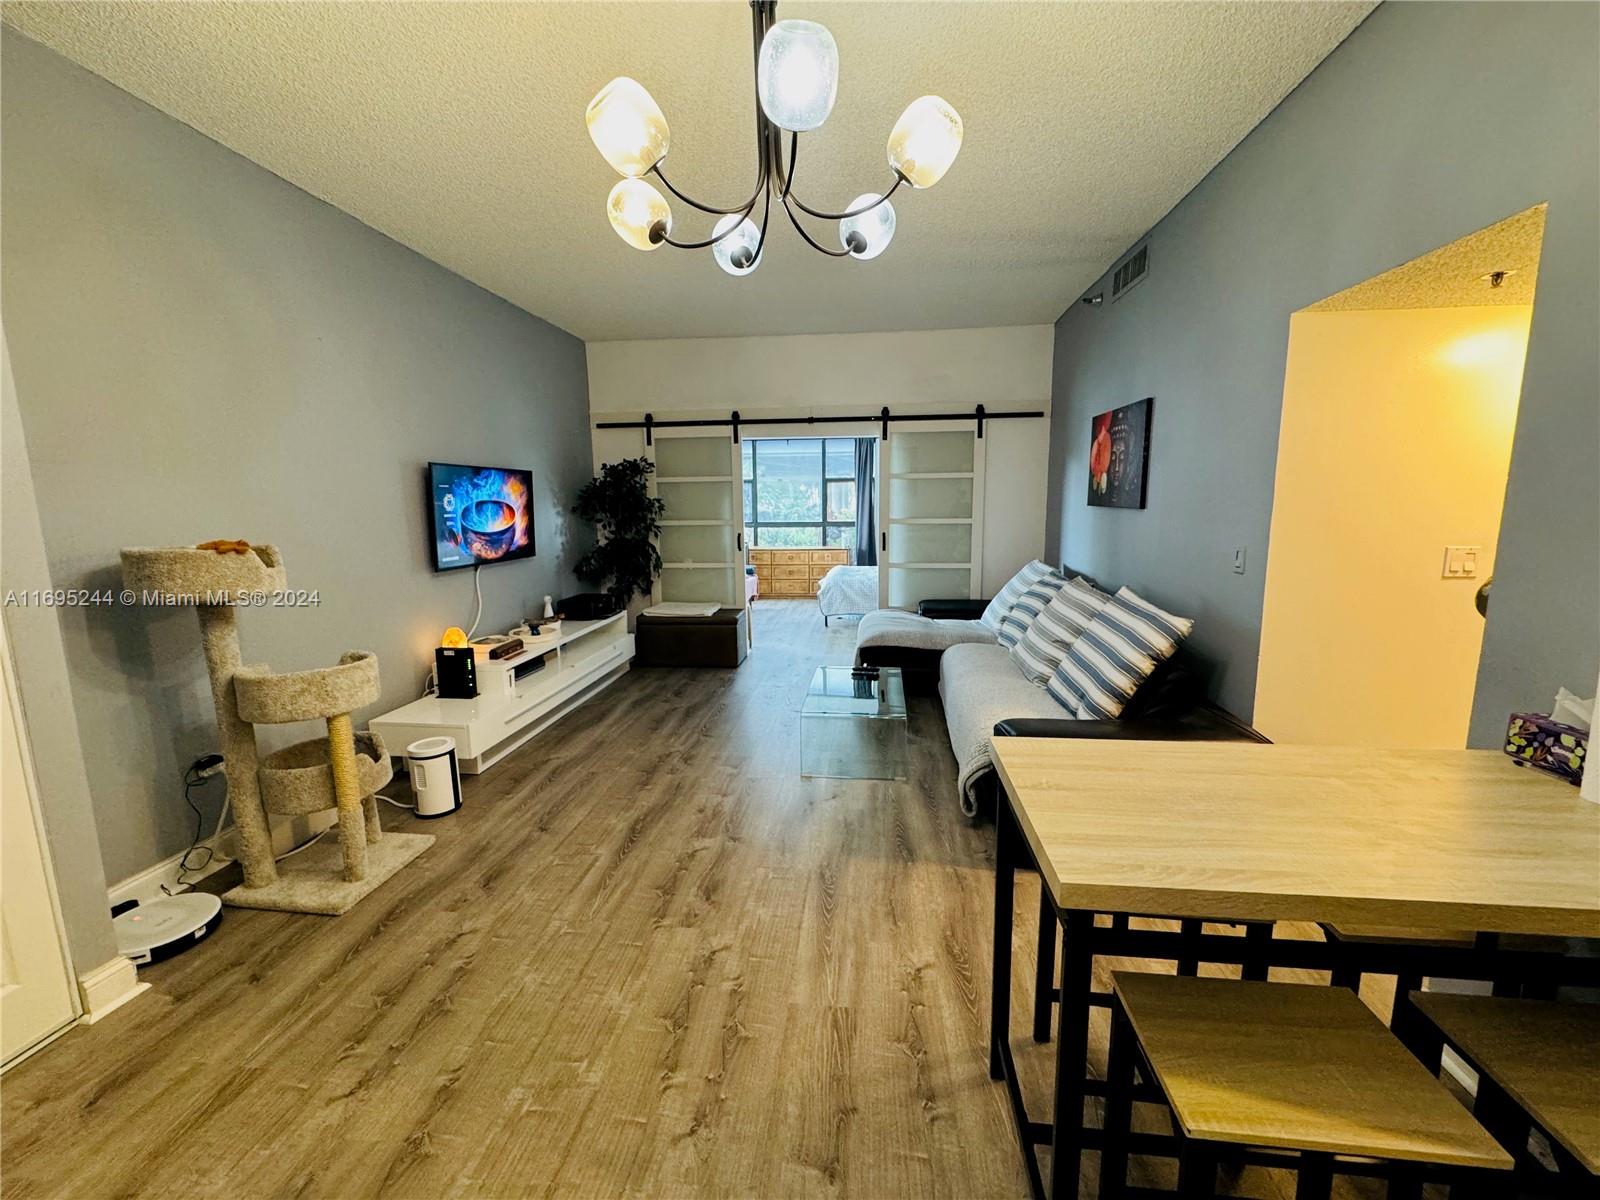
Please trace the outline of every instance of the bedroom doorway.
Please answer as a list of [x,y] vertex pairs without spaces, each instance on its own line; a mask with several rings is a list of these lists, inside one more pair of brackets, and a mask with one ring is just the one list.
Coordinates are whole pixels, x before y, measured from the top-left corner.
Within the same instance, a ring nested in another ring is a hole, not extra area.
[[1545,205],[1538,205],[1318,302],[1292,316],[1268,553],[1254,724],[1275,742],[1458,749],[1466,746],[1522,382],[1545,219]]
[[[876,437],[747,437],[741,440],[741,453],[747,574],[759,599],[816,599],[826,619],[859,616],[876,606],[877,520]],[[872,603],[860,603],[859,596],[871,594]]]

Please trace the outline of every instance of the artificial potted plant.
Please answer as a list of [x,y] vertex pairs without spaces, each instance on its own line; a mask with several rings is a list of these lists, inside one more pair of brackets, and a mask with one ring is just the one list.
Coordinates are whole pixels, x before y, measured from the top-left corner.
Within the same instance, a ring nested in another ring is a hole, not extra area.
[[595,527],[599,543],[580,558],[574,569],[580,579],[614,597],[624,609],[635,595],[649,595],[663,564],[654,539],[660,534],[664,503],[650,494],[648,479],[656,465],[644,456],[603,464],[599,474],[579,490],[572,512]]

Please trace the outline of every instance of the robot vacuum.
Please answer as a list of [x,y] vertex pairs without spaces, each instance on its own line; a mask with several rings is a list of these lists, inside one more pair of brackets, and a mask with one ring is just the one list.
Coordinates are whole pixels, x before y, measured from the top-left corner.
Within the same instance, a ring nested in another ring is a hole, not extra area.
[[218,896],[203,892],[188,892],[140,904],[136,901],[115,910],[112,921],[119,952],[139,966],[168,958],[205,939],[220,921],[222,906]]

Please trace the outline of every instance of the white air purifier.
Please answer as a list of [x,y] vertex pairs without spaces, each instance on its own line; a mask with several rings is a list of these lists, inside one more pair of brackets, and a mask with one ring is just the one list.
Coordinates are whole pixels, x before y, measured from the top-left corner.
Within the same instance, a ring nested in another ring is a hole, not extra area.
[[431,819],[448,815],[461,808],[461,785],[455,743],[451,737],[438,736],[419,740],[407,745],[405,755],[418,817]]

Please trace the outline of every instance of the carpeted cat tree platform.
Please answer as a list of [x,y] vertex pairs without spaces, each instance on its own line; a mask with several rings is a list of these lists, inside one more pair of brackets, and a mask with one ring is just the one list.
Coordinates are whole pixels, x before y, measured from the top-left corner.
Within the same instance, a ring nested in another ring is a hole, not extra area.
[[[187,547],[122,550],[124,586],[137,591],[160,593],[197,608],[245,882],[221,897],[232,906],[327,914],[343,914],[434,843],[434,836],[381,831],[375,792],[391,779],[390,755],[376,734],[355,735],[350,713],[379,698],[377,657],[368,652],[347,652],[336,667],[285,674],[242,664],[234,607],[285,587],[285,574],[277,548],[236,542]],[[274,862],[268,814],[302,816],[331,809],[338,810],[339,844],[316,844],[283,863]],[[327,734],[259,757],[254,725],[324,720]]]

